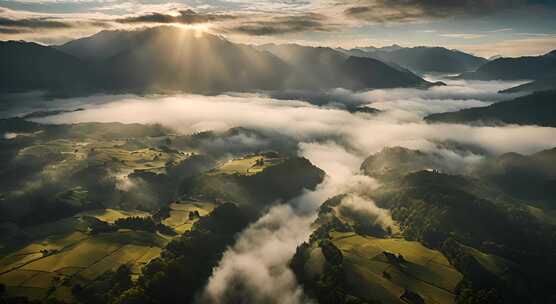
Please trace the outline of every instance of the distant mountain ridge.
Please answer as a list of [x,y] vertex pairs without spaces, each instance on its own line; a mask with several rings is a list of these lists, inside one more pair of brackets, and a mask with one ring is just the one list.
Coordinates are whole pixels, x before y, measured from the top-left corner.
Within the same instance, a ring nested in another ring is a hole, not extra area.
[[496,124],[508,124],[535,125],[552,127],[556,127],[556,91],[544,91],[506,101],[496,103],[486,107],[471,108],[453,112],[432,114],[424,118],[427,122],[449,123],[476,123],[489,125]]
[[[115,55],[108,58],[99,63],[99,67],[111,81],[107,84],[108,90],[157,91],[181,91],[208,94],[230,91],[271,90],[281,89],[283,80],[291,73],[291,68],[278,58],[268,53],[259,51],[252,48],[232,43],[220,37],[207,34],[199,35],[195,32],[172,27],[161,27],[149,29],[139,32],[139,43],[126,48]],[[137,32],[129,32],[132,36],[130,40],[137,39]]]
[[[326,89],[339,87],[356,90],[378,88],[405,87],[426,87],[434,85],[405,69],[397,69],[372,58],[357,58],[329,48],[320,48],[279,46],[273,51],[247,45],[233,43],[220,36],[169,26],[161,26],[131,31],[103,31],[91,36],[71,41],[62,45],[50,47],[24,43],[18,46],[18,51],[5,53],[0,60],[2,71],[2,91],[14,91],[19,92],[35,90],[56,91],[69,89],[75,95],[101,92],[106,93],[160,93],[178,91],[205,94],[215,94],[231,91],[249,91],[295,89]],[[0,49],[7,49],[8,42],[0,42]],[[30,56],[34,61],[30,66]],[[51,80],[48,75],[56,76]]]
[[465,79],[486,80],[537,80],[550,77],[554,77],[556,74],[556,49],[546,54],[538,56],[527,56],[515,58],[500,58],[486,63],[475,71],[461,74],[460,77]]
[[396,45],[380,48],[368,47],[343,50],[346,54],[351,54],[355,56],[363,56],[373,58],[400,66],[417,73],[435,72],[440,73],[461,73],[475,70],[488,61],[487,59],[469,54],[456,50],[452,50],[441,47],[427,47],[423,46],[407,48]]
[[92,60],[94,61],[103,60],[116,55],[133,45],[138,45],[148,38],[149,31],[104,30],[91,36],[81,38],[70,41],[64,44],[52,47],[78,58],[82,60]]
[[352,89],[406,87],[417,86],[423,87],[432,85],[405,68],[394,67],[374,58],[352,55],[327,47],[311,47],[292,44],[281,45],[267,44],[257,48],[272,53],[296,69],[297,73],[292,79],[295,84],[302,84],[307,87],[317,87],[321,84],[330,87],[340,87]]
[[544,78],[530,82],[514,87],[501,91],[501,93],[522,93],[524,92],[529,93],[541,91],[552,90],[556,90],[556,74]]
[[94,80],[94,76],[89,69],[89,66],[83,61],[53,48],[30,42],[18,41],[0,41],[0,92],[9,92],[50,90],[65,91],[80,90],[89,88],[89,83]]

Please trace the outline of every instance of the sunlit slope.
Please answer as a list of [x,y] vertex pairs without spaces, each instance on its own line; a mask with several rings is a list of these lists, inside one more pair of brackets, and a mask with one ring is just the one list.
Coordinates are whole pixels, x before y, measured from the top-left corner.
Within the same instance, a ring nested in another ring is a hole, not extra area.
[[[462,301],[472,301],[479,298],[507,302],[534,302],[550,296],[554,286],[553,265],[554,240],[553,209],[554,192],[548,186],[554,182],[554,153],[553,149],[530,155],[511,153],[483,158],[463,168],[449,165],[445,155],[399,148],[382,151],[369,157],[362,166],[365,173],[379,179],[383,185],[371,193],[377,205],[390,210],[392,217],[399,225],[405,238],[418,241],[430,248],[441,251],[455,268],[465,276],[457,298]],[[462,154],[469,153],[462,145]]]
[[71,288],[74,284],[91,282],[107,271],[112,271],[125,264],[130,266],[134,274],[139,274],[141,268],[152,259],[158,256],[168,240],[162,236],[142,231],[122,230],[108,233],[93,235],[85,231],[75,231],[51,236],[33,243],[0,259],[0,282],[8,287],[8,293],[13,296],[18,295],[27,296],[31,298],[39,298],[52,297],[71,300]]
[[185,202],[177,202],[170,204],[168,214],[168,216],[162,220],[162,223],[174,229],[176,232],[181,233],[191,230],[195,222],[197,221],[199,217],[205,216],[211,212],[217,205],[213,203],[208,202],[190,201]]
[[[428,303],[454,303],[456,285],[464,278],[448,261],[439,251],[429,249],[417,242],[397,238],[383,239],[349,233],[331,233],[332,241],[337,248],[341,250],[344,258],[343,262],[348,289],[353,294],[359,297],[368,299],[379,300],[385,303],[405,303],[400,298],[406,288],[417,293]],[[403,256],[404,262],[396,262],[390,259],[386,253]]]
[[310,163],[307,159],[303,158],[281,156],[275,153],[247,155],[242,159],[235,159],[225,163],[211,171],[191,178],[185,179],[182,184],[180,192],[183,196],[196,198],[200,200],[207,199],[218,201],[229,201],[244,205],[262,206],[280,200],[287,200],[301,193],[302,189],[313,189],[324,179],[324,172]]
[[144,38],[138,43],[130,44],[127,48],[99,63],[98,67],[108,80],[105,85],[109,90],[142,91],[183,91],[201,93],[209,93],[229,91],[263,90],[280,89],[284,81],[289,75],[291,68],[278,58],[266,52],[262,52],[247,46],[232,43],[223,38],[205,33],[173,27],[159,27],[145,30],[143,34]]
[[463,280],[463,276],[439,250],[428,248],[418,241],[412,241],[402,238],[399,225],[391,220],[388,212],[377,207],[367,198],[356,196],[352,193],[341,195],[329,199],[320,206],[317,219],[313,224],[313,231],[308,242],[299,246],[291,264],[292,269],[305,291],[321,303],[381,303],[424,303],[455,303],[458,284]]
[[86,210],[111,208],[116,209],[138,209],[155,212],[161,205],[169,203],[175,196],[178,185],[183,177],[194,175],[213,166],[213,160],[209,157],[188,150],[176,149],[168,146],[176,136],[173,132],[158,125],[121,124],[117,123],[84,123],[65,125],[45,125],[14,118],[0,120],[0,133],[13,134],[13,138],[2,141],[1,159],[4,165],[0,170],[2,198],[0,202],[0,219],[20,225],[35,225],[68,217]]
[[293,89],[327,89],[340,87],[352,89],[429,86],[429,82],[407,70],[394,68],[376,59],[363,57],[350,57],[342,52],[329,48],[315,48],[296,45],[269,45],[257,47],[235,43],[201,30],[190,30],[169,26],[161,26],[153,28],[130,31],[103,31],[91,36],[69,42],[56,48],[89,63],[102,78],[97,84],[99,90],[122,92],[162,92],[181,91],[212,94],[230,91],[247,91]]

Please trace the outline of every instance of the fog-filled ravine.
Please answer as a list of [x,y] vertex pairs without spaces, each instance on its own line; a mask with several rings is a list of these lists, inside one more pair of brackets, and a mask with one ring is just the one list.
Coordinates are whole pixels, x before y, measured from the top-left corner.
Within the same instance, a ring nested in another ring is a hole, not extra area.
[[522,303],[540,303],[553,297],[556,209],[554,188],[556,180],[556,129],[545,123],[521,124],[487,119],[470,122],[435,121],[435,114],[478,108],[487,108],[524,97],[525,93],[500,93],[526,82],[465,80],[439,74],[423,76],[428,82],[445,84],[426,88],[399,88],[353,91],[346,89],[294,89],[208,95],[183,94],[105,95],[45,99],[41,92],[9,95],[11,102],[3,104],[0,123],[2,158],[0,196],[0,282],[9,296],[24,296],[32,299],[86,303]]

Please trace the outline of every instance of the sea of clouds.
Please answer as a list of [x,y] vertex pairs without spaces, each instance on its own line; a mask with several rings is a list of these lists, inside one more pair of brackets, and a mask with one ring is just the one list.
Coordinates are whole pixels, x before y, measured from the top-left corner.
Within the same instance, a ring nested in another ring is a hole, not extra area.
[[[389,213],[363,198],[365,191],[371,191],[379,185],[375,180],[359,174],[359,166],[366,157],[388,146],[400,146],[436,153],[443,156],[452,171],[462,170],[479,161],[486,155],[510,152],[531,153],[556,146],[556,129],[536,126],[473,126],[453,124],[427,124],[421,119],[428,114],[488,105],[515,96],[499,94],[498,91],[517,84],[500,82],[472,82],[449,80],[447,86],[435,87],[426,90],[410,89],[375,90],[363,92],[352,92],[340,89],[323,92],[270,92],[254,94],[230,94],[215,96],[185,95],[159,96],[137,96],[129,95],[95,96],[61,101],[64,108],[83,107],[82,111],[72,112],[36,119],[45,123],[107,122],[138,123],[158,123],[185,134],[208,130],[226,130],[235,126],[272,132],[291,139],[298,143],[298,154],[327,172],[326,180],[314,191],[308,191],[290,202],[275,206],[238,236],[237,243],[227,250],[205,288],[198,296],[199,303],[241,302],[246,303],[299,303],[310,302],[296,282],[288,263],[298,245],[311,234],[310,224],[315,219],[317,207],[330,196],[348,192],[353,195],[343,203],[346,207],[361,210],[383,225],[390,225]],[[341,108],[346,105],[368,106],[381,110],[379,114],[351,113]],[[452,142],[474,149],[454,150],[437,143]],[[257,142],[245,141],[255,146]]]

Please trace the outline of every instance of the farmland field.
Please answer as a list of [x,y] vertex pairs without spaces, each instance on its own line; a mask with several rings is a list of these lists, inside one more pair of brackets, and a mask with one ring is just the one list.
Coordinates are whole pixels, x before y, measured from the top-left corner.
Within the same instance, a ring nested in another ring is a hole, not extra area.
[[107,209],[101,209],[86,211],[78,214],[78,216],[89,216],[94,217],[104,222],[113,223],[117,220],[122,218],[133,217],[147,217],[151,215],[146,212],[134,210],[135,211],[109,209]]
[[179,233],[183,233],[186,231],[190,230],[197,218],[189,218],[190,212],[198,212],[200,216],[204,216],[211,212],[215,208],[215,204],[206,202],[198,202],[193,201],[189,202],[185,202],[173,203],[170,206],[170,213],[168,217],[162,221],[162,223],[171,227]]
[[[120,230],[115,232],[92,235],[77,231],[61,235],[54,235],[40,241],[36,241],[0,259],[0,283],[5,284],[10,294],[15,295],[25,295],[31,298],[43,298],[50,295],[64,299],[71,298],[71,293],[68,287],[75,282],[88,282],[94,280],[107,271],[116,269],[121,265],[126,264],[131,266],[133,277],[137,277],[141,273],[141,268],[154,258],[159,256],[168,239],[157,234],[139,231]],[[143,215],[142,213],[108,209],[84,213],[84,215],[97,216],[101,219],[114,220],[121,217]]]
[[237,159],[229,160],[209,173],[213,175],[220,174],[232,174],[249,175],[253,175],[258,173],[269,167],[276,165],[283,161],[283,159],[275,157],[270,157],[263,155],[252,155]]
[[164,173],[168,162],[178,162],[187,158],[192,154],[179,151],[163,151],[159,149],[150,147],[138,147],[130,144],[125,140],[109,140],[105,141],[93,140],[85,142],[79,142],[68,140],[54,140],[34,145],[25,148],[19,151],[18,157],[30,156],[46,158],[57,160],[44,169],[42,173],[56,176],[66,171],[75,170],[80,167],[90,165],[102,165],[116,172],[130,173],[136,170]]
[[[427,303],[454,303],[456,287],[463,277],[447,260],[440,252],[426,248],[419,243],[396,238],[382,239],[362,236],[351,233],[344,233],[332,232],[332,241],[342,252],[344,256],[344,265],[347,272],[348,283],[351,287],[353,294],[365,298],[376,299],[390,303],[405,303],[399,298],[406,288],[421,295]],[[406,263],[392,263],[383,252],[402,255]]]

